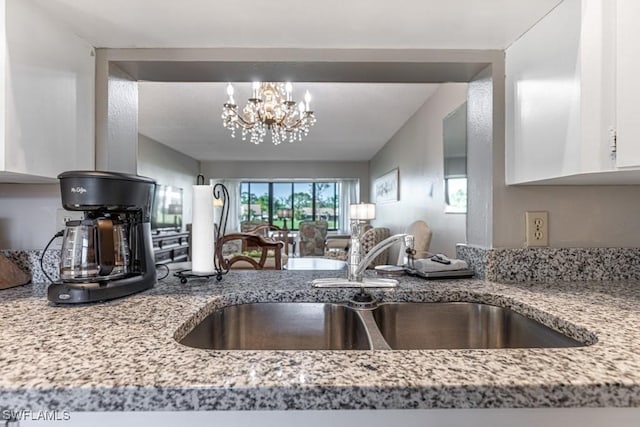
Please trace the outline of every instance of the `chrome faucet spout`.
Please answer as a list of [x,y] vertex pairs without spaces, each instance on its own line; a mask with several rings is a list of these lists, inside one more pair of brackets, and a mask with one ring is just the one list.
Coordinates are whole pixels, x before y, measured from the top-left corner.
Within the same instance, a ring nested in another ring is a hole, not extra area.
[[[351,281],[362,282],[364,271],[371,262],[382,252],[398,242],[403,242],[405,247],[408,248],[413,249],[414,245],[414,236],[406,234],[396,234],[380,242],[371,249],[364,258],[360,259],[360,253],[356,256],[350,257],[350,260],[360,260],[356,265],[351,263],[350,263],[348,271],[348,280]],[[360,249],[359,245],[356,249]]]

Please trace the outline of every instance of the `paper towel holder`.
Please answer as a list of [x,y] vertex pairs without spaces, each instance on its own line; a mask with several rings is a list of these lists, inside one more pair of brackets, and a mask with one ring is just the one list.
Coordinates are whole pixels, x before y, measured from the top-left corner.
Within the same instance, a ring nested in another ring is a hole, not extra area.
[[224,267],[222,255],[222,239],[226,233],[226,228],[228,219],[229,205],[229,196],[228,189],[222,183],[217,183],[214,187],[213,191],[214,193],[214,205],[217,200],[222,202],[220,209],[219,221],[215,226],[215,239],[216,243],[214,261],[216,272],[216,277],[219,282],[221,280],[223,275],[228,273],[229,269]]
[[[229,269],[224,267],[222,260],[222,248],[220,243],[223,237],[226,233],[226,228],[228,219],[229,205],[229,193],[227,187],[220,183],[218,183],[213,187],[214,205],[219,208],[219,218],[215,218],[215,209],[214,212],[214,219],[215,223],[214,228],[215,250],[214,255],[214,262],[215,274],[201,274],[195,273],[191,270],[184,270],[178,271],[173,275],[179,278],[182,284],[186,284],[189,278],[203,278],[207,279],[215,276],[218,281],[221,281],[224,275],[228,273]],[[197,185],[204,185],[204,175],[197,175]],[[221,205],[217,204],[221,201]]]

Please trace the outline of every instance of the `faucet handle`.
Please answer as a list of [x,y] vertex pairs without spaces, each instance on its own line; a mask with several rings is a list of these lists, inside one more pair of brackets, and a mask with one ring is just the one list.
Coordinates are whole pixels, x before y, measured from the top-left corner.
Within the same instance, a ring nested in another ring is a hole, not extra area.
[[404,236],[404,244],[408,251],[410,249],[413,250],[414,250],[414,245],[415,239],[413,235],[410,235],[408,234]]
[[406,255],[406,264],[405,266],[411,269],[415,269],[415,260],[416,250],[410,247],[407,247],[405,251]]

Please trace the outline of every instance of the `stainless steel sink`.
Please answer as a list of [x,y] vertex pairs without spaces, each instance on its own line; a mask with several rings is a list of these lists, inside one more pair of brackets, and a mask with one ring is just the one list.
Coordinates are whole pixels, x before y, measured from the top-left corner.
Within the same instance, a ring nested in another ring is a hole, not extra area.
[[181,340],[181,344],[197,348],[223,350],[372,350],[447,349],[482,349],[556,347],[573,347],[586,345],[509,309],[480,303],[455,302],[451,303],[384,303],[373,309],[353,309],[344,304],[304,303],[258,303],[230,306],[214,311]]
[[392,349],[488,349],[511,348],[547,348],[584,346],[584,344],[557,332],[542,324],[521,315],[509,309],[480,303],[454,302],[452,303],[398,303],[382,304],[373,311],[374,318],[384,338]]
[[200,323],[179,342],[185,345],[198,348],[224,350],[366,350],[370,348],[367,332],[356,311],[343,305],[316,303],[255,303],[224,307],[215,311]]

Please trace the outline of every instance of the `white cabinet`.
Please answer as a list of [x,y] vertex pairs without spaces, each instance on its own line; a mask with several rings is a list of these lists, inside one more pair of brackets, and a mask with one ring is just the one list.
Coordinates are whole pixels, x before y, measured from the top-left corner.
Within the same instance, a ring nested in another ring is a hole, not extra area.
[[31,2],[19,0],[0,1],[3,12],[0,22],[3,53],[0,57],[0,98],[5,104],[0,113],[0,182],[24,182],[53,181],[61,171],[73,169],[94,169],[94,78],[95,59],[92,46],[79,38],[61,24],[53,20]]
[[616,14],[616,92],[617,166],[621,168],[640,166],[640,54],[640,0],[617,0]]
[[[630,138],[619,128],[616,160],[613,133],[617,126],[616,117],[621,118],[634,106],[630,104],[632,98],[638,99],[639,83],[631,78],[638,75],[638,59],[634,58],[621,65],[621,49],[632,49],[639,39],[637,28],[630,17],[625,34],[616,33],[616,3],[629,2],[628,9],[637,9],[637,0],[565,0],[506,50],[506,184],[619,184],[640,183],[640,150],[637,137]],[[621,92],[630,99],[624,108],[620,96]],[[629,121],[638,126],[632,116]]]

